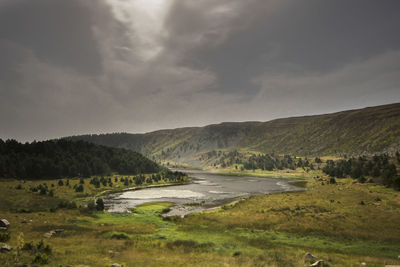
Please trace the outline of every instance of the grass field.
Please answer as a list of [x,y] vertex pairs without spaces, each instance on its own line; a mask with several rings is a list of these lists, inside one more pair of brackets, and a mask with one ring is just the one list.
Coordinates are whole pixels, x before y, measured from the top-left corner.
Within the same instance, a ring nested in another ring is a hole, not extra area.
[[[338,184],[328,184],[322,173],[316,171],[302,175],[307,181],[307,191],[250,197],[213,211],[190,215],[184,218],[171,218],[165,221],[160,215],[170,207],[172,203],[151,203],[136,208],[130,213],[119,214],[104,212],[89,212],[84,209],[53,209],[59,201],[65,199],[77,201],[78,206],[107,188],[92,188],[86,178],[84,193],[76,193],[72,186],[80,180],[70,180],[70,186],[59,187],[56,181],[25,182],[22,189],[15,189],[21,182],[10,180],[0,182],[0,217],[10,221],[11,240],[5,242],[14,248],[13,252],[0,254],[1,266],[13,266],[17,263],[47,262],[46,266],[110,266],[113,262],[127,266],[308,266],[311,262],[304,259],[305,252],[310,252],[324,260],[324,266],[360,266],[363,261],[369,266],[383,266],[387,264],[400,264],[400,203],[399,192],[372,184],[359,184],[350,179],[338,180]],[[42,238],[51,248],[52,252],[47,254],[38,249],[18,251],[17,247],[30,242],[36,245]],[[54,197],[31,192],[28,187],[43,183],[54,184]],[[50,230],[64,228],[62,233],[46,239],[42,235]],[[124,187],[118,181],[115,186]],[[275,172],[275,177],[283,174]],[[292,177],[298,177],[298,172]]]

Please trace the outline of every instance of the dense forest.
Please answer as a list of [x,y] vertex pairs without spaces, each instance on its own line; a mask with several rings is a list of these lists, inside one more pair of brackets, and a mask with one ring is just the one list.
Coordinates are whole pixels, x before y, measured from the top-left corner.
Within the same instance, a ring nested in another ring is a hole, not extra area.
[[0,177],[10,178],[41,179],[68,177],[88,177],[92,175],[107,175],[113,172],[124,174],[158,173],[161,170],[160,166],[136,152],[129,150],[107,147],[82,141],[56,140],[27,143],[23,144],[13,140],[8,140],[4,141],[0,139]]
[[351,158],[347,160],[332,161],[332,160],[327,161],[326,166],[322,169],[324,172],[332,177],[343,178],[348,176],[363,182],[367,181],[367,177],[371,177],[370,181],[377,182],[389,187],[392,187],[400,191],[400,175],[398,175],[395,163],[400,165],[400,154],[398,151],[395,158],[391,158],[386,154],[376,155],[369,159],[367,157]]

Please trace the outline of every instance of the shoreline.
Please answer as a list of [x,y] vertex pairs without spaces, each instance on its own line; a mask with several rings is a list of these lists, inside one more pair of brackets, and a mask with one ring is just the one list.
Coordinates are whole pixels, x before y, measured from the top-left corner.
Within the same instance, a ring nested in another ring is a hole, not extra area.
[[144,186],[136,187],[125,188],[117,190],[106,190],[99,193],[92,197],[94,197],[95,198],[104,195],[114,194],[129,191],[136,191],[151,188],[167,187],[171,186],[182,185],[191,184],[192,182],[191,178],[189,181],[176,183],[160,184],[152,185],[148,185]]
[[[162,218],[168,218],[177,216],[182,218],[190,214],[206,212],[221,209],[225,206],[234,204],[242,200],[258,195],[266,195],[287,193],[307,191],[306,185],[307,181],[305,178],[291,177],[263,177],[247,175],[232,175],[232,173],[220,173],[209,170],[199,170],[206,173],[224,176],[245,177],[245,176],[259,178],[280,179],[289,186],[293,186],[296,188],[287,189],[287,186],[281,186],[282,191],[263,194],[257,194],[231,198],[223,199],[215,202],[217,203],[204,203],[204,201],[199,203],[191,203],[181,204],[171,201],[167,201],[173,204],[168,212],[161,214]],[[111,200],[113,194],[121,193],[131,191],[137,191],[152,188],[159,188],[192,184],[196,178],[191,176],[190,173],[186,173],[189,178],[189,180],[185,182],[164,184],[159,184],[136,187],[126,188],[119,190],[112,190],[103,191],[94,197],[105,195]],[[113,213],[120,213],[129,212],[129,210],[124,211],[107,211]],[[150,203],[157,203],[160,201],[147,202]]]
[[[251,198],[256,196],[260,196],[277,195],[287,193],[292,193],[303,192],[307,191],[307,188],[296,185],[293,185],[299,188],[299,190],[294,190],[277,192],[273,192],[265,194],[258,194],[240,197],[233,198],[226,201],[223,201],[215,206],[216,205],[210,205],[210,207],[207,207],[200,204],[194,207],[198,207],[198,210],[193,209],[193,211],[182,214],[178,214],[168,215],[172,210],[166,213],[160,214],[164,218],[168,218],[178,216],[182,218],[186,217],[186,216],[191,214],[207,212],[216,211],[220,209],[223,209],[224,206],[233,206],[229,208],[233,208],[235,204],[236,204],[243,200]],[[304,182],[306,183],[308,181],[295,181],[291,182],[287,182],[290,184],[298,182]],[[191,205],[185,204],[181,205],[179,206],[181,207],[191,207]],[[175,207],[180,205],[173,202],[169,202],[174,204],[171,208]],[[159,203],[157,202],[148,202],[151,203]]]

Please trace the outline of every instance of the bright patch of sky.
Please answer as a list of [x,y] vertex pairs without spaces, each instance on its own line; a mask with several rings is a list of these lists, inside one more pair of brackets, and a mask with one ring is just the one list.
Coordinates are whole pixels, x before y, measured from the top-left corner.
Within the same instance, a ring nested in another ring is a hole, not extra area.
[[[156,56],[162,51],[162,47],[161,43],[163,34],[163,23],[171,2],[168,0],[134,0],[130,1],[116,0],[106,0],[107,3],[112,6],[112,10],[116,18],[127,26],[131,28],[130,36],[132,41],[135,42],[135,48],[139,49],[138,54],[144,62],[150,60]],[[130,49],[129,47],[125,47],[125,49]],[[140,44],[136,43],[139,40]]]

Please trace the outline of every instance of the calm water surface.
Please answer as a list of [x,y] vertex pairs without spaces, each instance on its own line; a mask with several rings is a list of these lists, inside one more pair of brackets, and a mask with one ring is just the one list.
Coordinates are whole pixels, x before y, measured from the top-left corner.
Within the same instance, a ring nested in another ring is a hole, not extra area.
[[222,176],[211,172],[195,170],[184,170],[192,179],[191,183],[183,185],[177,185],[165,187],[160,187],[137,190],[133,190],[109,195],[105,200],[105,205],[109,212],[126,212],[138,205],[151,202],[172,202],[176,204],[166,216],[183,216],[189,213],[200,212],[206,209],[213,208],[237,199],[253,195],[267,194],[292,191],[300,191],[305,189],[289,184],[291,180],[275,178],[261,178],[246,176]]

